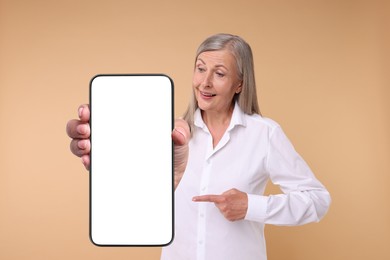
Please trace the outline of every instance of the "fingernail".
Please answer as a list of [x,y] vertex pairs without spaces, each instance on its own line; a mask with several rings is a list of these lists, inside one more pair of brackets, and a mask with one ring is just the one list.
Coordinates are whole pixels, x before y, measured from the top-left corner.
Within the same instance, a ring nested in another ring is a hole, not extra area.
[[78,133],[83,134],[87,133],[86,132],[86,127],[84,125],[80,125],[76,127],[78,128],[77,129]]
[[82,140],[78,142],[78,147],[81,149],[85,149],[86,147],[86,142],[83,140]]
[[80,107],[78,111],[78,115],[80,119],[82,116],[82,114],[84,107]]
[[181,128],[175,128],[174,130],[178,132],[185,137],[184,130]]

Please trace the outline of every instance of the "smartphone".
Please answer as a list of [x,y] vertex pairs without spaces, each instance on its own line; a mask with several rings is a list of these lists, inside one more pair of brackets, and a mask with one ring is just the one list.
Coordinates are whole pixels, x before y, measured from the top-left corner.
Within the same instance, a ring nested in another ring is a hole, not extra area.
[[90,80],[91,142],[90,195],[90,239],[97,246],[166,246],[172,242],[174,235],[174,213],[173,145],[171,135],[173,127],[174,91],[173,81],[167,76],[160,74],[122,74],[118,75],[97,75]]

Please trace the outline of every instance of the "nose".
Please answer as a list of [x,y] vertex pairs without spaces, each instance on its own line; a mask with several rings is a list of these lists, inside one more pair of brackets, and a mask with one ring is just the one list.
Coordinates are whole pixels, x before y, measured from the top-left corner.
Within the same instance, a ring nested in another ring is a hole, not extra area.
[[212,73],[207,71],[207,72],[204,73],[204,76],[202,82],[202,87],[206,88],[207,87],[212,87]]

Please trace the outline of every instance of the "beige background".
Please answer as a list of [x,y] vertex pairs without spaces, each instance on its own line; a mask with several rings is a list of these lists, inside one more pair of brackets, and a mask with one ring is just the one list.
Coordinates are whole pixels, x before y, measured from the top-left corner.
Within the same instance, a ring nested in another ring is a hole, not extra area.
[[[70,154],[65,129],[66,120],[77,117],[77,105],[88,102],[88,86],[90,78],[99,73],[167,73],[175,81],[176,115],[180,115],[186,107],[190,90],[193,61],[196,48],[205,37],[218,32],[227,32],[241,35],[250,43],[254,51],[259,97],[263,114],[279,122],[299,151],[331,193],[333,200],[329,213],[322,222],[299,227],[266,227],[267,244],[269,259],[325,259],[390,259],[389,243],[390,239],[390,127],[389,28],[390,5],[384,1],[350,1],[346,0],[318,1],[181,1],[96,1],[0,0],[0,259],[159,259],[161,248],[99,248],[92,245],[88,237],[88,174],[83,168],[79,159]],[[277,192],[276,187],[269,187],[268,192]],[[140,91],[136,97],[147,100]]]

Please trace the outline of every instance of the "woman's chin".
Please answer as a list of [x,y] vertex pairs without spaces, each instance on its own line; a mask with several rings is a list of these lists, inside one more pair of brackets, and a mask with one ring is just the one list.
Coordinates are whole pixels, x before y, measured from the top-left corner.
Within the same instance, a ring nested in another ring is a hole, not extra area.
[[200,109],[204,111],[209,109],[209,105],[204,103],[204,102],[201,101],[200,103],[198,100],[197,104],[198,103],[199,110]]

